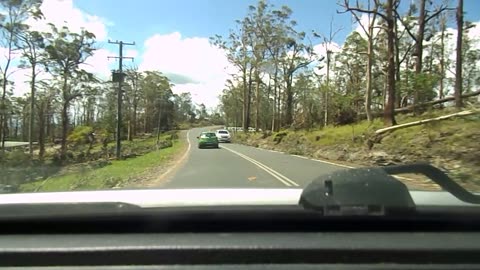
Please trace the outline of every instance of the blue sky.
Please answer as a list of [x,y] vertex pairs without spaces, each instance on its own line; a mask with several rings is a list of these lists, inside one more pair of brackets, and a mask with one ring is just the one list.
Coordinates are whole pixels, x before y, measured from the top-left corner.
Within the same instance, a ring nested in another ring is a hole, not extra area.
[[[157,1],[153,0],[129,1],[104,0],[100,1],[90,0],[78,0],[74,3],[80,8],[90,13],[106,18],[115,24],[110,29],[110,34],[116,38],[129,40],[133,39],[141,41],[156,33],[164,34],[178,31],[187,37],[208,37],[218,34],[226,35],[229,29],[235,26],[235,20],[243,18],[246,14],[249,5],[256,4],[257,1],[247,0],[201,0]],[[299,24],[299,29],[324,30],[333,15],[336,21],[339,25],[347,25],[351,23],[348,15],[336,15],[337,6],[335,1],[306,0],[300,1],[290,0],[271,0],[270,3],[278,7],[287,5],[294,10],[293,17]],[[111,8],[116,5],[115,9]]]
[[[128,53],[136,57],[135,62],[142,69],[156,69],[168,74],[182,75],[191,78],[191,83],[176,82],[176,92],[191,92],[195,101],[214,106],[218,101],[217,97],[223,88],[223,84],[227,76],[224,67],[228,65],[224,58],[208,47],[208,38],[217,34],[226,36],[229,30],[235,26],[235,20],[241,19],[247,14],[249,5],[255,5],[257,0],[140,0],[136,1],[100,0],[73,0],[74,6],[83,12],[102,18],[106,26],[107,36],[100,46],[112,53],[116,53],[117,47],[106,43],[107,39],[129,41],[136,41],[136,46],[126,48],[135,51]],[[330,20],[334,19],[334,28],[344,28],[335,37],[334,42],[341,45],[347,36],[356,26],[352,24],[352,17],[348,14],[337,14],[337,10],[341,9],[335,0],[271,0],[267,2],[277,7],[287,4],[293,11],[292,19],[298,21],[298,29],[309,33],[314,30],[320,33],[327,34],[329,30]],[[480,10],[480,1],[474,0],[465,0],[466,20],[480,21],[480,12],[471,12]],[[406,10],[411,0],[403,0],[402,9]],[[312,39],[314,45],[322,42],[317,39]],[[116,63],[110,63],[108,67],[112,69]],[[453,0],[452,5],[457,3]]]
[[[227,34],[229,29],[235,26],[235,20],[243,18],[246,14],[249,5],[254,5],[258,2],[254,0],[143,0],[136,1],[100,0],[75,0],[74,4],[84,11],[107,19],[114,24],[108,28],[112,38],[127,40],[134,40],[141,44],[143,40],[156,33],[163,34],[179,31],[184,37],[208,37],[218,34]],[[351,17],[347,14],[336,14],[339,7],[336,0],[271,0],[268,2],[277,7],[287,4],[293,11],[293,17],[298,23],[298,28],[305,31],[316,30],[322,33],[328,33],[330,20],[333,16],[335,25],[344,27],[343,31],[338,34],[335,41],[340,44],[352,29]],[[465,0],[466,18],[477,22],[480,18],[480,12],[480,0]],[[403,3],[408,4],[410,0],[403,0]]]
[[[249,5],[255,5],[258,0],[84,0],[43,0],[42,10],[46,18],[44,22],[32,22],[39,30],[48,31],[46,21],[58,25],[66,25],[73,31],[84,28],[96,34],[98,42],[98,49],[92,57],[88,59],[85,69],[107,79],[111,71],[119,64],[106,58],[118,54],[118,46],[107,43],[109,39],[130,42],[134,41],[136,46],[125,46],[125,54],[136,58],[134,64],[141,70],[158,70],[166,74],[171,78],[183,78],[175,82],[174,93],[191,92],[196,103],[204,103],[208,106],[215,106],[218,102],[218,96],[224,87],[225,81],[233,71],[223,52],[209,44],[208,38],[218,34],[226,36],[231,28],[235,27],[235,20],[241,19],[247,14]],[[328,34],[330,22],[334,18],[334,29],[342,28],[333,41],[341,46],[347,35],[355,29],[349,14],[337,14],[339,7],[336,0],[269,0],[276,8],[287,4],[293,11],[292,19],[297,21],[299,30],[309,33],[313,30],[320,33]],[[466,20],[480,22],[480,0],[465,0]],[[25,81],[26,71],[15,72],[16,89],[19,95],[28,91],[28,85],[21,86]],[[321,39],[312,39],[312,44],[320,48]],[[402,0],[404,10],[412,0]],[[125,65],[130,66],[132,62],[126,61]],[[451,0],[451,4],[456,4],[456,0]],[[476,31],[480,32],[479,26]]]

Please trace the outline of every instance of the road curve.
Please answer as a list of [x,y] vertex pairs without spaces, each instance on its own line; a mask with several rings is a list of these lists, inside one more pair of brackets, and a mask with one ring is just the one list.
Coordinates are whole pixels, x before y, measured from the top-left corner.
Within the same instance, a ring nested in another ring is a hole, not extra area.
[[345,169],[345,167],[297,156],[232,143],[220,144],[220,149],[198,149],[196,137],[203,131],[209,130],[205,128],[197,128],[189,131],[188,140],[191,146],[186,161],[165,183],[161,188],[294,188],[303,187],[319,176],[338,170]]

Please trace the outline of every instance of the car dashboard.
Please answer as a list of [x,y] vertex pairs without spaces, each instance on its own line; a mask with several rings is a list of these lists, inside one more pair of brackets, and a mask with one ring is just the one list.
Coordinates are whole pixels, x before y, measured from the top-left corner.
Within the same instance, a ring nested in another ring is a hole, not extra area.
[[72,206],[65,206],[65,214],[53,218],[42,217],[0,220],[0,268],[13,267],[17,269],[40,269],[52,267],[56,269],[264,269],[471,269],[480,269],[480,219],[477,210],[470,207],[452,212],[447,209],[420,209],[422,216],[368,217],[327,217],[293,206],[257,207],[207,207],[111,212],[108,207],[87,216],[88,206],[81,211]]

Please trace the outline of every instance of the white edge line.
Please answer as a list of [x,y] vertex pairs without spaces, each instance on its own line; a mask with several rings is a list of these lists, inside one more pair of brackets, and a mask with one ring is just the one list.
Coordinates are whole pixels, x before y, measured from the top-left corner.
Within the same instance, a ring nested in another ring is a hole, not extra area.
[[298,158],[307,159],[305,160],[310,160],[310,158],[304,156],[296,155],[291,155]]
[[347,168],[351,169],[356,168],[356,167],[345,165],[337,163],[327,161],[311,158],[308,159],[319,162],[328,164],[341,167]]
[[298,187],[299,185],[295,182],[287,177],[283,175],[271,168],[254,159],[236,151],[223,146],[221,147],[235,154],[256,165],[268,173],[287,186],[293,186],[291,185]]
[[[352,169],[356,168],[360,168],[358,167],[356,167],[345,165],[332,162],[321,160],[298,155],[290,155],[299,158],[310,160],[322,163],[324,163],[336,166]],[[394,177],[400,179],[412,181],[414,179],[406,177],[399,176],[397,175],[391,175]]]

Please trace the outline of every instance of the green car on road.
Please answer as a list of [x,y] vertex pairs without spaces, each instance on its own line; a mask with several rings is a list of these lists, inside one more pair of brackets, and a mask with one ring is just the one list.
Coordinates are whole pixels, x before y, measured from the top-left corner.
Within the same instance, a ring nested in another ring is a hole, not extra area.
[[215,132],[203,132],[197,137],[198,139],[198,148],[203,148],[208,147],[219,148],[219,143],[216,135]]

